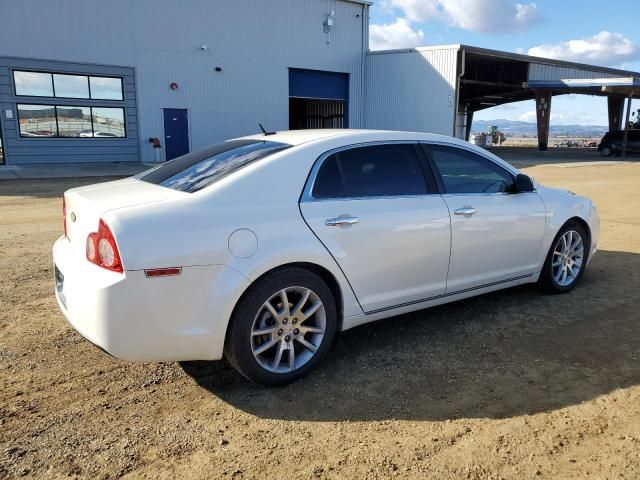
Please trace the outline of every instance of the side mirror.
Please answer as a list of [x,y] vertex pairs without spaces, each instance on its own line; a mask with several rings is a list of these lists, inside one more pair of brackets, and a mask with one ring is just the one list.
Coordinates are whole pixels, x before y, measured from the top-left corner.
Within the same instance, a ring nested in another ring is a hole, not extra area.
[[534,191],[535,187],[532,178],[527,175],[523,174],[518,174],[515,179],[514,188],[515,192],[529,192]]

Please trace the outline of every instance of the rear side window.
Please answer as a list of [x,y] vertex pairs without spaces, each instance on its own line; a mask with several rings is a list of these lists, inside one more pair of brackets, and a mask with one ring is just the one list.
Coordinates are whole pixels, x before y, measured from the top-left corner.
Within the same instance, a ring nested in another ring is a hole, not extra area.
[[222,143],[184,155],[145,172],[136,177],[140,180],[176,190],[187,192],[195,192],[208,186],[227,175],[240,169],[249,164],[290,147],[290,145],[276,142],[253,140],[235,140]]
[[384,144],[359,147],[341,151],[329,156],[324,162],[318,172],[312,193],[313,198],[319,199],[355,197],[418,195],[427,193],[427,188],[420,161],[412,144]]
[[488,159],[469,151],[460,148],[432,145],[428,149],[439,173],[447,193],[452,194],[486,193],[510,192],[514,182],[513,176],[509,172]]

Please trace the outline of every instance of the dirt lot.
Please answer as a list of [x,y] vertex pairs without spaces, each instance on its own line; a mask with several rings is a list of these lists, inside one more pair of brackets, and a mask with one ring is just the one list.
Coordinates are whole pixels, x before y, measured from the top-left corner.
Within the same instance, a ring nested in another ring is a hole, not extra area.
[[50,247],[61,231],[61,192],[69,186],[96,181],[14,181],[0,184],[0,477],[181,478],[387,478],[391,477],[491,479],[504,478],[640,478],[640,164],[572,165],[536,166],[526,170],[540,181],[594,197],[604,220],[600,248],[580,286],[568,295],[547,296],[531,285],[379,322],[343,333],[323,366],[300,382],[278,390],[248,384],[222,363],[130,364],[107,357],[85,341],[67,325],[54,302]]

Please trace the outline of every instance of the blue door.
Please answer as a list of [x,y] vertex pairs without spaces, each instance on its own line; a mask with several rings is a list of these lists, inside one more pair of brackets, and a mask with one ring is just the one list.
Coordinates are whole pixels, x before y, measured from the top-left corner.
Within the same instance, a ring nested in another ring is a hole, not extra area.
[[167,161],[185,154],[189,152],[189,142],[188,117],[186,109],[164,109],[164,129],[165,155]]

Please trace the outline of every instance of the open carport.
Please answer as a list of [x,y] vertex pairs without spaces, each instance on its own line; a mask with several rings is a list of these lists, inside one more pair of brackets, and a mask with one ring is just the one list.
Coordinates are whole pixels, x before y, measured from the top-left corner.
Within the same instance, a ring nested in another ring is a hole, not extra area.
[[[464,138],[469,139],[474,112],[502,104],[527,100],[535,100],[538,138],[538,149],[547,150],[553,96],[567,94],[599,95],[607,97],[608,107],[609,131],[621,130],[628,126],[632,99],[640,94],[640,73],[510,53],[467,46],[460,46],[459,57],[459,78],[457,107],[459,127],[464,127]],[[627,105],[624,123],[623,118],[625,101]]]

